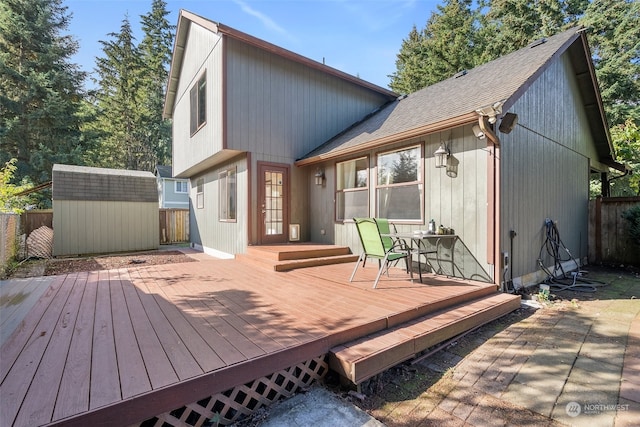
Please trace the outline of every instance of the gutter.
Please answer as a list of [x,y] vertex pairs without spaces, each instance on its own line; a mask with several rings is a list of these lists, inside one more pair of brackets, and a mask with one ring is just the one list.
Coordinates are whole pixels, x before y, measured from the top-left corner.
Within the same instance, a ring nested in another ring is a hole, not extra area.
[[500,245],[501,238],[500,189],[500,141],[497,135],[488,121],[493,116],[489,116],[478,110],[478,125],[487,138],[487,150],[489,154],[487,166],[487,177],[488,195],[489,199],[487,205],[487,263],[493,265],[493,271],[494,283],[500,289],[501,268],[507,266],[501,266]]

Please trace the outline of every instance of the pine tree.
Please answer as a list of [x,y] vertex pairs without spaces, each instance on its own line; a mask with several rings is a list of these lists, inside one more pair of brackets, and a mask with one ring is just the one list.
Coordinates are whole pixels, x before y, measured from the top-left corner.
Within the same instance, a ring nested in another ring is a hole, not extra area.
[[166,18],[169,13],[166,8],[166,2],[162,0],[153,0],[151,12],[141,17],[141,21],[144,37],[139,46],[144,69],[140,75],[141,79],[141,112],[143,124],[145,131],[143,136],[154,148],[156,161],[160,164],[171,165],[171,121],[163,119],[163,112],[165,93],[168,77],[168,69],[170,64],[173,44],[173,32],[175,28]]
[[425,38],[423,34],[418,32],[414,25],[407,38],[402,43],[400,51],[397,55],[396,64],[397,71],[387,77],[391,77],[390,88],[394,91],[407,94],[415,91],[428,85],[426,76],[423,70],[427,60],[425,52]]
[[97,103],[97,127],[102,136],[100,143],[98,160],[99,166],[140,170],[150,170],[149,163],[155,164],[154,151],[143,137],[140,122],[140,87],[141,59],[128,17],[124,17],[119,33],[110,33],[111,41],[101,41],[104,57],[97,58],[96,69],[99,87],[96,93]]
[[[78,111],[82,98],[81,87],[85,76],[69,59],[77,50],[78,44],[71,36],[62,34],[67,28],[71,17],[61,0],[3,0],[0,4],[0,146],[0,165],[13,158],[17,159],[17,168],[13,177],[16,183],[23,182],[24,177],[35,183],[51,180],[52,163],[65,163],[76,164],[81,162],[83,148],[80,136],[80,120]],[[44,198],[40,200],[41,206],[46,206],[47,202]]]
[[630,119],[637,124],[640,124],[640,31],[638,25],[640,21],[640,2],[631,0],[595,0],[589,6],[581,23],[589,29],[588,37],[591,48],[602,97],[610,126],[621,124]]
[[471,68],[476,65],[476,59],[480,45],[477,39],[475,27],[475,16],[471,9],[471,0],[446,0],[443,5],[437,5],[438,11],[433,13],[429,19],[424,30],[419,33],[415,27],[411,30],[408,39],[404,40],[396,61],[397,71],[391,75],[390,87],[395,91],[408,93],[453,76],[457,72]]
[[582,16],[590,0],[539,0],[535,1],[523,0],[482,0],[478,9],[487,12],[480,17],[481,27],[479,31],[485,47],[482,57],[482,62],[487,62],[526,46],[537,39],[548,37],[577,24],[578,19]]

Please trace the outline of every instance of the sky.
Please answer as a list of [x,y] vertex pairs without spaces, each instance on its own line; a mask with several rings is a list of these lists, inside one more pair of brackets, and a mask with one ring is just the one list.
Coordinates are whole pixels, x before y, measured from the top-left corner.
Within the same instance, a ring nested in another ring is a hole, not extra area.
[[[436,0],[165,0],[170,13],[167,18],[172,25],[177,25],[179,9],[184,9],[216,22],[223,24],[294,52],[386,88],[390,81],[388,76],[396,70],[395,61],[403,40],[407,37],[413,26],[422,29],[440,1]],[[123,19],[128,16],[138,43],[143,37],[140,27],[140,16],[146,14],[151,10],[152,0],[63,0],[72,16],[68,31],[79,43],[79,52],[70,59],[84,71],[93,73],[95,66],[95,58],[103,56],[100,40],[107,41],[114,39],[108,34],[119,32]],[[93,83],[89,81],[85,85],[92,88]]]

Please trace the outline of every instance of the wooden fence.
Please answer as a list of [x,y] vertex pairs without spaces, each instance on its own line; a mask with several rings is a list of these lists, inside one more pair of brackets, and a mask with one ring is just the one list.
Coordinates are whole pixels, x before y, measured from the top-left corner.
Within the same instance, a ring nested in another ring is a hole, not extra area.
[[20,225],[20,215],[8,213],[0,213],[0,277],[2,276],[10,260],[15,257],[18,246],[18,240]]
[[163,244],[180,243],[189,242],[189,209],[159,209],[160,221],[160,243]]
[[640,246],[633,242],[629,234],[629,222],[622,217],[622,213],[632,207],[640,205],[640,197],[614,197],[610,198],[598,198],[589,202],[589,263],[610,263],[640,266]]
[[41,226],[45,226],[53,229],[53,209],[48,209],[46,210],[38,210],[26,211],[21,214],[21,232],[27,236],[29,236],[33,230],[40,228]]

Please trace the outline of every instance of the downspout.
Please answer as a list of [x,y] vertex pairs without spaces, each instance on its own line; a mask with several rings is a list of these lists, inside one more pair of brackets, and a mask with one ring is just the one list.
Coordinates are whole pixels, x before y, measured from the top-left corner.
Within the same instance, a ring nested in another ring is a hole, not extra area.
[[478,122],[480,128],[484,133],[487,139],[487,150],[489,154],[488,161],[488,186],[487,229],[487,263],[493,265],[493,272],[494,282],[499,289],[500,285],[501,270],[500,255],[500,141],[498,137],[487,120],[487,116],[483,115],[479,115]]

